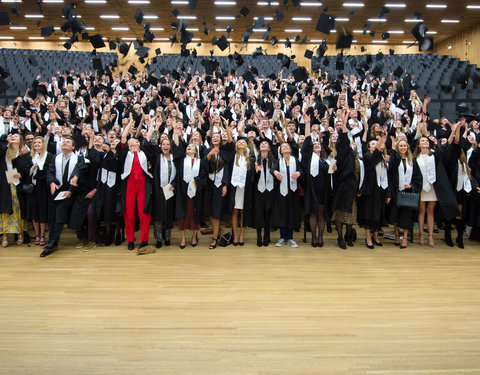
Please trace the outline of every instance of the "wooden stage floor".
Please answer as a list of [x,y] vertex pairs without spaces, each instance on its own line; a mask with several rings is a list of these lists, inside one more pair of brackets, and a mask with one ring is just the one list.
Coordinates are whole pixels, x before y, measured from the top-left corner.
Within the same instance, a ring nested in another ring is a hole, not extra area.
[[327,236],[325,248],[315,248],[299,243],[299,248],[255,247],[255,234],[250,230],[247,237],[248,246],[207,249],[209,236],[200,236],[200,246],[179,250],[175,236],[172,246],[142,257],[126,250],[126,246],[98,247],[88,254],[65,244],[74,241],[72,232],[64,231],[63,248],[47,258],[39,258],[40,248],[14,245],[0,249],[0,374],[106,374],[279,375],[330,374],[410,375],[415,374],[480,374],[480,244],[466,241],[466,249],[448,248],[438,239],[436,249],[411,245],[402,251],[385,238],[383,247],[370,250],[363,246],[361,233],[355,247],[340,251],[332,234]]

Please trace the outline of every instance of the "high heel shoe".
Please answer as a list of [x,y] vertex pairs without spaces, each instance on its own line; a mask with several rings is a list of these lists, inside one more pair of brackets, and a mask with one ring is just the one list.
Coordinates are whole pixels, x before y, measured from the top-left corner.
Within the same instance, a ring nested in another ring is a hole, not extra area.
[[47,244],[47,242],[45,238],[45,235],[41,235],[40,237],[39,246],[46,246]]
[[[368,243],[366,239],[365,238],[365,243],[366,247],[370,249],[374,249],[374,245],[372,244],[373,245],[368,245]],[[373,240],[372,241],[373,243]]]
[[344,240],[342,236],[340,236],[337,238],[337,242],[340,248],[344,250],[348,248],[346,246]]
[[7,247],[8,245],[8,238],[7,234],[4,234],[2,238],[2,247]]
[[380,242],[375,241],[375,239],[372,239],[372,241],[373,245],[381,247],[382,246],[384,245]]
[[39,245],[40,243],[40,235],[35,235],[35,245]]
[[424,236],[422,235],[420,235],[419,240],[419,245],[424,246],[425,244],[424,240]]
[[18,238],[16,242],[17,245],[22,245],[24,241],[23,236],[23,235],[24,234],[20,233],[18,234]]
[[435,246],[433,238],[433,236],[429,236],[429,240],[428,243],[429,247],[434,248]]
[[193,243],[194,238],[192,235],[191,245],[192,247],[196,247],[198,243],[198,236],[196,233],[195,238],[195,243]]
[[209,249],[215,249],[217,246],[218,237],[216,238],[213,237],[211,238],[212,242],[209,247]]
[[179,246],[181,248],[179,249],[184,249],[186,247],[185,242],[182,246],[181,242]]
[[[405,249],[407,246],[407,240],[405,237],[400,244],[399,243],[400,249]],[[404,244],[405,242],[405,246]]]

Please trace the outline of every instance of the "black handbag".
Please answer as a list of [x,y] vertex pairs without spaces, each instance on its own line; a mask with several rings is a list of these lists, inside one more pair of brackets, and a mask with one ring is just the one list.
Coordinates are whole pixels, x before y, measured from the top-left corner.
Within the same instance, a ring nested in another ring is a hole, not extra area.
[[32,194],[34,189],[34,185],[30,183],[26,183],[21,186],[21,192],[25,194]]
[[415,210],[419,208],[420,199],[420,195],[421,194],[412,192],[400,191],[397,196],[397,207]]

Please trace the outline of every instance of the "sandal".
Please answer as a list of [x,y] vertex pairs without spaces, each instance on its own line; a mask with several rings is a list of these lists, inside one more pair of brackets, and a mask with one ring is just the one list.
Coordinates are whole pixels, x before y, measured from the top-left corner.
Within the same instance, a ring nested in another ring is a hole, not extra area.
[[2,247],[7,247],[8,245],[8,238],[7,234],[4,234],[2,240]]
[[[217,246],[218,237],[216,238],[213,237],[211,238],[212,242],[209,247],[209,249],[215,249]],[[214,241],[214,245],[213,243]]]
[[16,242],[17,245],[22,245],[24,241],[23,236],[23,235],[24,234],[20,233],[18,234],[18,238]]
[[433,241],[433,236],[429,236],[429,240],[428,243],[429,247],[433,247],[431,248],[435,247],[434,240]]
[[424,238],[423,234],[420,234],[419,241],[419,245],[423,246],[425,245]]
[[40,245],[40,235],[35,235],[35,245]]
[[48,244],[47,243],[45,239],[45,236],[40,236],[40,240],[39,244],[40,246],[44,246]]

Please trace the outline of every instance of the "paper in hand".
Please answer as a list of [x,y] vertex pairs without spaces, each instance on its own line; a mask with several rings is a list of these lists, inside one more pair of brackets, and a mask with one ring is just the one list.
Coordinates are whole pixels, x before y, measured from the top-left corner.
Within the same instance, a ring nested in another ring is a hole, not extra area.
[[332,160],[329,164],[328,174],[333,174],[334,172],[333,168],[336,164],[336,160]]
[[63,200],[67,198],[66,195],[67,191],[62,191],[58,193],[54,200],[56,201]]
[[174,194],[173,190],[170,190],[171,184],[168,184],[163,187],[164,197],[165,195],[165,200],[167,200],[174,196]]
[[19,185],[17,184],[21,181],[19,179],[14,177],[14,175],[18,173],[17,169],[15,168],[13,168],[13,169],[5,171],[7,180],[8,183],[10,184]]

